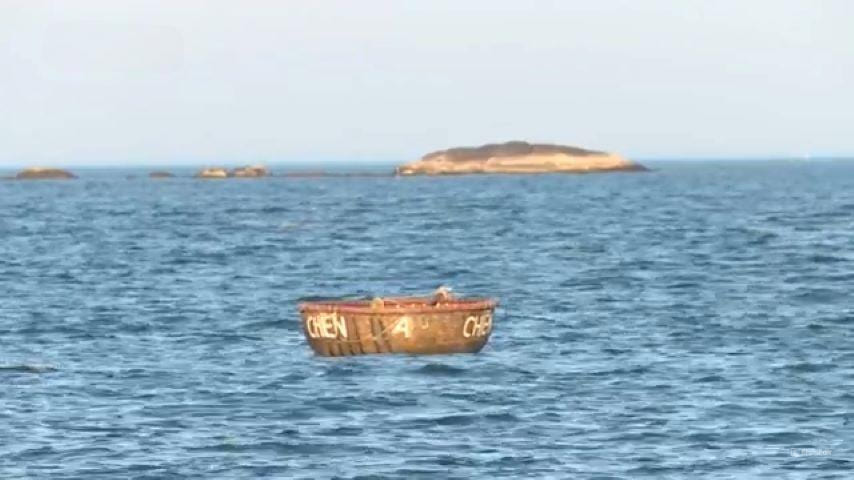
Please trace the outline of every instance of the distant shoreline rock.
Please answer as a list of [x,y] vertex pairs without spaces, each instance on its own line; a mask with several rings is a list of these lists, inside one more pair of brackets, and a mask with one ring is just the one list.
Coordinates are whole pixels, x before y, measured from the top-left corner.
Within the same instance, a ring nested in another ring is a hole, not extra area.
[[261,165],[252,165],[248,166],[236,168],[231,171],[230,175],[234,177],[241,178],[257,178],[270,176],[270,172],[265,166]]
[[401,176],[424,175],[443,175],[485,173],[516,174],[545,173],[586,173],[616,171],[647,171],[645,167],[616,154],[570,146],[546,144],[533,144],[521,141],[513,141],[499,144],[489,144],[477,147],[460,147],[437,151],[423,156],[420,160],[399,166],[395,172]]
[[264,165],[252,165],[250,166],[238,167],[231,170],[221,167],[216,167],[206,168],[198,172],[195,176],[196,178],[213,179],[238,178],[259,178],[272,176],[270,172]]
[[155,179],[159,179],[174,178],[174,174],[170,172],[164,171],[154,171],[149,173],[149,178]]
[[18,172],[14,178],[20,180],[54,179],[73,179],[77,178],[75,175],[68,171],[56,168],[30,167]]
[[198,172],[195,176],[196,178],[211,179],[224,179],[228,177],[228,172],[225,168],[217,167],[211,168],[206,168]]

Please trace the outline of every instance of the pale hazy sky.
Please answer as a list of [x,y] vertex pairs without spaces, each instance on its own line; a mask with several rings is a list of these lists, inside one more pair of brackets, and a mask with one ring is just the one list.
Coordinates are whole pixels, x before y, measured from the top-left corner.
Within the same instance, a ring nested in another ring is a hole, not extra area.
[[77,1],[0,0],[0,166],[29,165],[226,163],[334,160],[409,160],[433,149],[514,139],[563,143],[616,151],[632,157],[669,156],[845,155],[854,153],[854,3],[846,0],[620,1],[432,0],[282,1]]

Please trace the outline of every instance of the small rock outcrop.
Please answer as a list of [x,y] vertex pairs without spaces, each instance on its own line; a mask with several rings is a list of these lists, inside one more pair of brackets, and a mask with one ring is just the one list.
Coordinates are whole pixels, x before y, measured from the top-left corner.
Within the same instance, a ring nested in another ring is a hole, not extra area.
[[75,175],[68,171],[56,168],[30,167],[32,168],[27,168],[17,173],[15,178],[20,180],[39,179],[72,179],[77,178]]
[[223,179],[229,177],[228,172],[225,168],[217,167],[211,168],[206,168],[200,171],[196,174],[196,178],[215,179]]
[[568,146],[545,144],[533,144],[521,141],[512,141],[499,144],[489,144],[478,147],[461,147],[438,151],[427,154],[417,161],[400,166],[396,170],[397,175],[434,175],[488,173],[518,174],[527,173],[584,173],[614,171],[643,171],[647,169],[642,165],[632,162],[617,154]]
[[270,172],[265,166],[261,165],[250,165],[252,166],[247,166],[236,168],[231,171],[231,176],[241,178],[257,178],[270,176]]
[[270,176],[270,172],[264,165],[250,165],[252,166],[247,166],[235,168],[229,171],[225,168],[219,167],[206,168],[198,172],[195,176],[197,178],[222,179],[227,178],[258,178]]
[[171,172],[163,171],[154,171],[149,173],[149,178],[156,179],[160,179],[173,178],[174,176]]

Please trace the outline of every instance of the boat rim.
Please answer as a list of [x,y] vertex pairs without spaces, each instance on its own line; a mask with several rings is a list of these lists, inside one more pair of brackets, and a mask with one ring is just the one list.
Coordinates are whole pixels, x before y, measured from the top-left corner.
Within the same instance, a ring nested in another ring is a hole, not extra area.
[[[498,305],[498,300],[487,298],[452,298],[435,303],[435,298],[415,297],[380,297],[372,300],[329,300],[305,302],[298,303],[298,311],[303,312],[329,312],[373,314],[407,314],[430,313],[444,313],[493,309]],[[377,305],[379,300],[383,301],[381,305]]]

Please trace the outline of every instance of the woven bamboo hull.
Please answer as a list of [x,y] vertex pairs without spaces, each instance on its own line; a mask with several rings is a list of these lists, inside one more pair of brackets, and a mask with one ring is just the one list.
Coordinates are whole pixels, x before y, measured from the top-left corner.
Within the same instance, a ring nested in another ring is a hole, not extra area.
[[315,353],[322,356],[341,356],[390,353],[422,354],[473,353],[480,351],[487,342],[492,331],[495,302],[490,300],[455,300],[436,305],[430,303],[429,299],[409,298],[405,299],[385,299],[385,305],[378,307],[367,302],[326,302],[300,304],[300,310],[304,334]]

